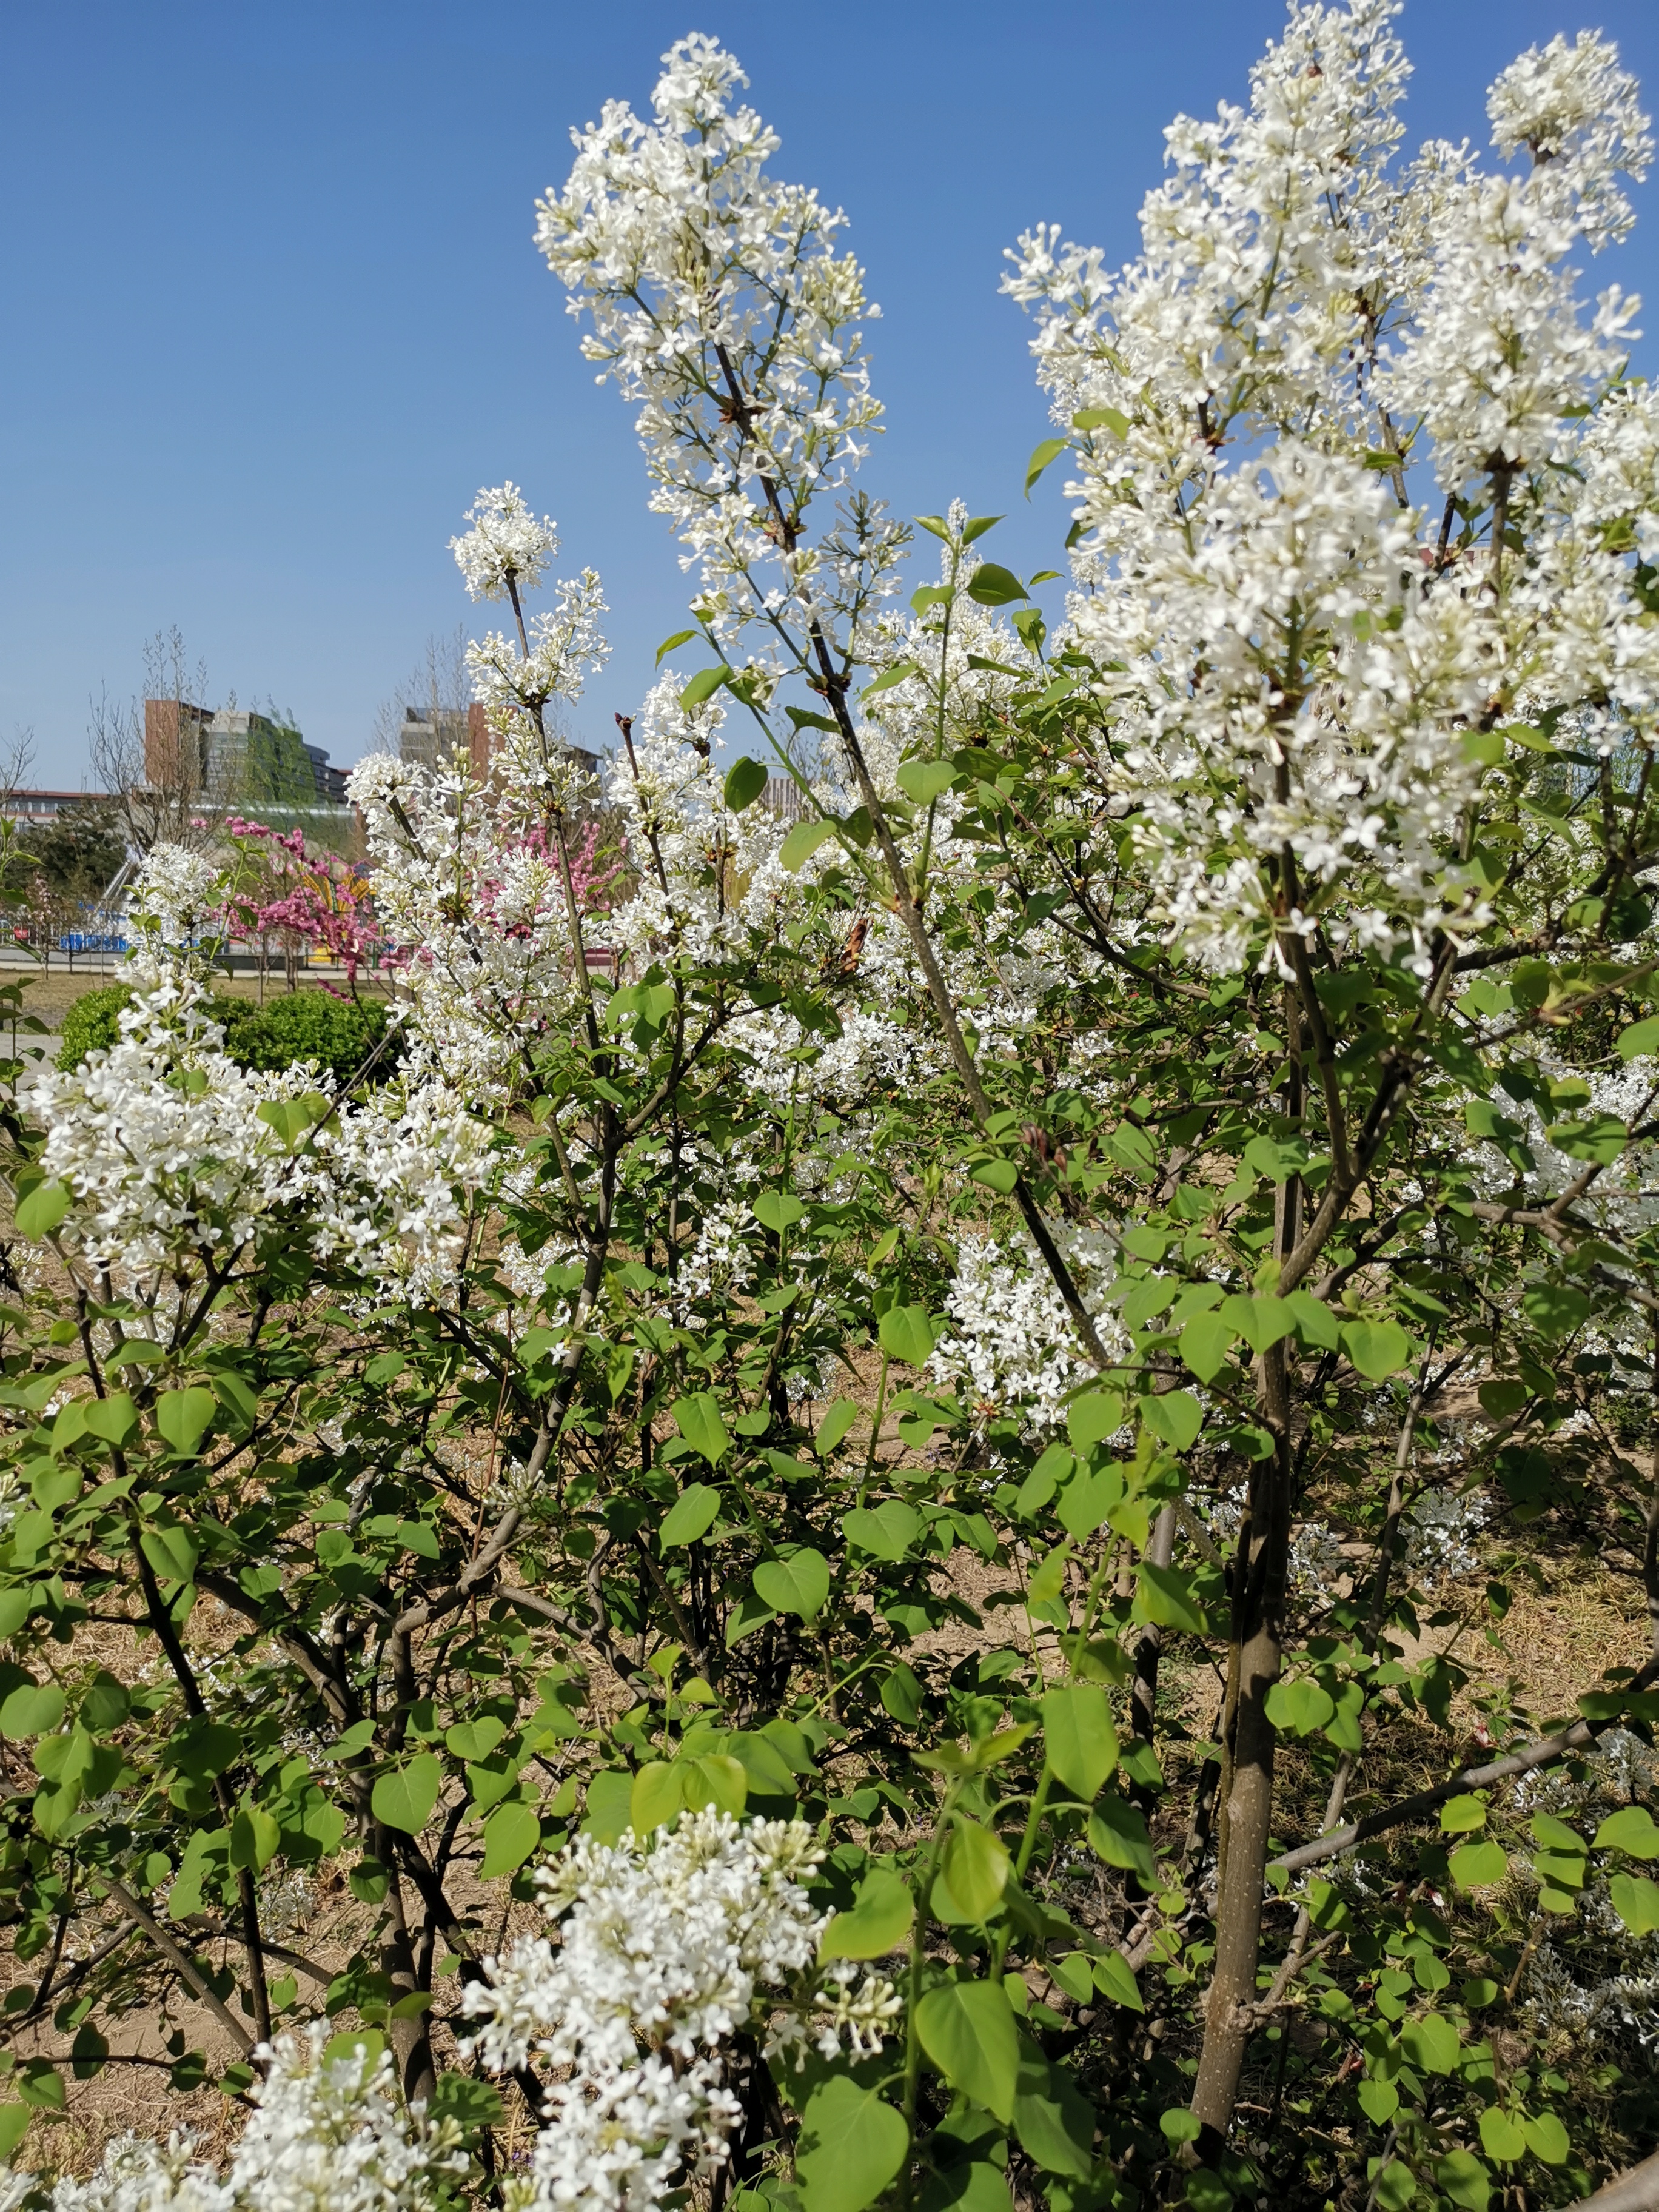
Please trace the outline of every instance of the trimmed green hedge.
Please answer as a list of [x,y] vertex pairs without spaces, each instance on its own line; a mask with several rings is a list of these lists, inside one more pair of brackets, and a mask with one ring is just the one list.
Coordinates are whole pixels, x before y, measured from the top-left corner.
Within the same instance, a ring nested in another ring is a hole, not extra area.
[[118,1017],[131,1000],[131,994],[125,985],[112,985],[86,993],[70,1006],[63,1022],[62,1044],[57,1065],[63,1072],[73,1072],[94,1048],[112,1047],[118,1036]]
[[[279,1072],[298,1063],[313,1061],[349,1082],[386,1035],[389,1012],[384,1001],[347,1002],[321,989],[309,988],[275,997],[262,1006],[252,1001],[219,994],[210,1002],[213,1017],[225,1026],[227,1054],[240,1066],[252,1070]],[[58,1067],[71,1072],[95,1048],[112,1047],[118,1038],[118,1015],[131,1001],[128,986],[113,985],[88,993],[74,1003],[64,1018]],[[396,1040],[375,1065],[370,1080],[385,1081],[402,1056]]]

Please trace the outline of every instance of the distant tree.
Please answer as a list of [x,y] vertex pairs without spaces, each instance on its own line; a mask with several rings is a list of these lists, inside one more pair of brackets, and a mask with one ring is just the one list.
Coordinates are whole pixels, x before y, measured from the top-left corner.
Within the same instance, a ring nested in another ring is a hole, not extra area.
[[420,717],[435,721],[453,716],[464,716],[473,695],[466,660],[465,626],[459,626],[454,631],[428,636],[422,660],[376,711],[370,739],[370,750],[399,756],[401,750],[401,733],[408,710],[413,708]]
[[143,854],[159,842],[196,846],[203,843],[204,764],[197,747],[178,740],[146,752],[145,698],[204,705],[208,696],[208,672],[204,659],[190,665],[181,632],[176,625],[156,634],[144,646],[143,693],[124,702],[112,699],[106,689],[91,702],[88,738],[89,763],[94,782],[108,793],[119,830],[130,848]]
[[28,880],[47,895],[69,902],[97,900],[113,880],[128,856],[128,842],[120,825],[118,807],[108,801],[90,798],[82,804],[68,808],[54,818],[22,826],[16,839],[18,853],[36,863]]

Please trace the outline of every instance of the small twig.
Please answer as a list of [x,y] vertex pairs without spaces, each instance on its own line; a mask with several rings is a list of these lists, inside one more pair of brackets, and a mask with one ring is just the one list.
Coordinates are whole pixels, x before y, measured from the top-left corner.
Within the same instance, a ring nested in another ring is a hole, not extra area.
[[[1338,1855],[1395,1827],[1427,1817],[1453,1796],[1488,1788],[1555,1763],[1591,1742],[1614,1723],[1616,1717],[1594,1722],[1581,1720],[1559,1733],[1534,1741],[1516,1753],[1482,1765],[1463,1768],[1440,1784],[1418,1792],[1278,1856],[1270,1866],[1291,1875]],[[1659,1658],[1649,1662],[1624,1687],[1632,1694],[1648,1686],[1659,1674]]]

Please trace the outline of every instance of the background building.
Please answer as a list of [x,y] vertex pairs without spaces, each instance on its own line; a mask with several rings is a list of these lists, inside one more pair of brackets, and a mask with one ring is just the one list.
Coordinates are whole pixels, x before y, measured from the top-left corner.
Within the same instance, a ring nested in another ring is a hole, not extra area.
[[106,805],[108,795],[101,793],[20,787],[0,794],[0,815],[24,826],[56,820],[62,816]]
[[185,701],[173,699],[144,702],[144,767],[149,784],[159,789],[186,789],[199,795],[203,803],[214,808],[344,806],[346,773],[331,765],[325,749],[306,742],[298,728],[254,710],[209,710]]
[[489,759],[489,734],[482,707],[476,702],[464,708],[431,706],[407,706],[398,733],[399,756],[403,761],[430,769],[447,761],[458,749],[466,752],[476,769]]
[[[398,732],[398,755],[404,761],[431,768],[451,758],[458,748],[467,754],[475,775],[484,775],[494,744],[483,706],[476,702],[465,708],[407,706]],[[589,775],[599,767],[599,755],[571,744],[556,730],[551,732],[555,746],[573,757]]]

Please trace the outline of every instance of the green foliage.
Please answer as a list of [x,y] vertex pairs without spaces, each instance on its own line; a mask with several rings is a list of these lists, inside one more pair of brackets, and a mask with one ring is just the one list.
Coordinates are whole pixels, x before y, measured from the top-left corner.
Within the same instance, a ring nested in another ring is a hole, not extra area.
[[381,1057],[368,1079],[384,1081],[394,1072],[399,1058],[396,1037],[387,1047],[388,1010],[383,1000],[345,1000],[319,988],[301,988],[292,993],[270,995],[263,1006],[250,1000],[224,998],[216,1002],[215,1012],[224,1024],[227,1054],[240,1065],[251,1069],[277,1072],[296,1064],[312,1062],[348,1084],[379,1050]]
[[[272,994],[263,1006],[252,1000],[222,994],[210,1001],[209,1012],[223,1027],[227,1055],[245,1068],[278,1073],[296,1064],[312,1062],[348,1084],[372,1060],[366,1080],[382,1084],[394,1073],[401,1059],[401,1043],[394,1030],[388,1040],[389,1010],[384,1000],[346,1000],[319,988],[303,988],[295,992]],[[118,1040],[118,1018],[132,1000],[129,986],[115,984],[86,993],[72,1003],[64,1018],[58,1066],[71,1072],[94,1049],[109,1049]]]
[[126,841],[109,808],[90,802],[71,806],[49,819],[23,825],[15,840],[16,853],[27,860],[11,872],[16,887],[29,902],[38,901],[42,893],[70,905],[97,901],[113,882],[127,857]]
[[114,984],[84,993],[72,1003],[64,1016],[58,1066],[67,1073],[78,1066],[92,1049],[109,1049],[118,1039],[118,1016],[131,1002],[131,991],[125,984]]
[[[1620,781],[1528,723],[1465,732],[1486,778],[1437,853],[1449,897],[1480,874],[1479,918],[1394,947],[1341,933],[1309,883],[1310,933],[1285,932],[1284,854],[1270,854],[1238,974],[1176,957],[1145,889],[1145,821],[1125,819],[1120,665],[1048,632],[1019,577],[965,556],[982,528],[931,518],[944,578],[915,594],[915,629],[861,695],[896,756],[879,794],[778,836],[779,913],[738,904],[725,819],[695,855],[720,928],[651,931],[625,967],[525,1029],[480,1116],[490,1174],[454,1182],[454,1279],[375,1294],[298,1200],[231,1248],[210,1161],[149,1303],[62,1256],[77,1192],[28,1127],[9,1129],[19,1253],[0,1318],[0,1721],[8,1778],[0,1878],[21,2019],[95,2070],[135,2008],[163,2008],[185,1955],[233,2018],[295,2026],[312,2006],[436,2076],[434,2106],[494,2130],[501,2103],[454,2059],[462,1998],[550,1852],[668,1829],[695,1810],[809,1824],[820,1962],[869,1961],[894,1990],[881,2049],[765,2068],[759,2027],[744,2045],[743,2212],[862,2212],[877,2203],[1115,2212],[1136,2203],[1486,2207],[1503,2189],[1562,2203],[1659,2130],[1646,2051],[1583,1992],[1638,1981],[1659,1923],[1650,1754],[1659,1699],[1646,1669],[1530,1686],[1505,1641],[1517,1593],[1592,1556],[1639,1617],[1651,1484],[1654,1129],[1606,1103],[1659,1041],[1653,922],[1631,877],[1659,845],[1659,791],[1644,765]],[[240,1065],[352,1077],[387,1035],[386,1012],[311,991],[216,1007]],[[240,1916],[313,1879],[349,1901],[321,1994],[274,1975]],[[859,677],[779,711],[734,667],[705,668],[683,694],[793,743]],[[1437,1579],[1422,1492],[1480,1502],[1480,1566]],[[326,1102],[319,1089],[259,1105],[281,1175],[303,1183]],[[0,2140],[68,2093],[19,2034]],[[173,1944],[91,1963],[120,1887]],[[87,996],[65,1021],[64,1065],[114,1041],[123,988]],[[184,2047],[171,2078],[240,2094],[240,2059]],[[767,776],[744,755],[725,775],[720,812],[756,822]],[[933,934],[941,997],[884,926],[903,913]],[[1218,2039],[1247,2023],[1219,2122],[1205,2116]],[[1277,672],[1279,697],[1328,697],[1327,665]],[[860,1026],[883,1023],[892,1054],[854,1078]],[[1005,975],[1023,979],[1020,1024],[986,1009]],[[1076,428],[1121,442],[1130,417],[1097,407]],[[1486,559],[1457,503],[1459,579]],[[903,841],[917,878],[900,892],[883,837]]]

